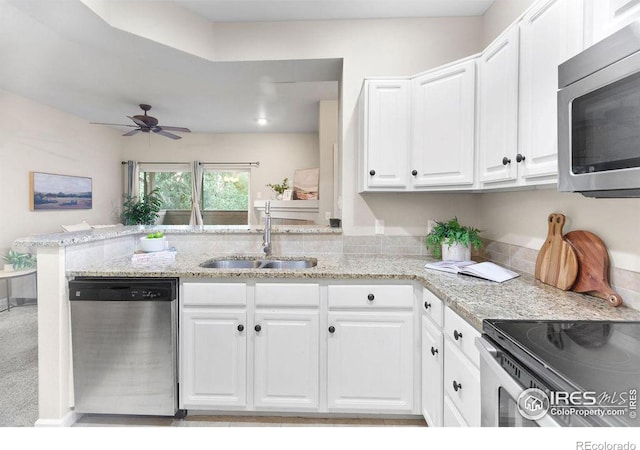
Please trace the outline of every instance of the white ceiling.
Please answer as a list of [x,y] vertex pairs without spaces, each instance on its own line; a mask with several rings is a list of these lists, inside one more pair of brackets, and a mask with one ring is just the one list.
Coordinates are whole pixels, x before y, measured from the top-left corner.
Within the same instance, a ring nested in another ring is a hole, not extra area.
[[[92,122],[132,124],[126,116],[140,114],[138,103],[152,104],[150,115],[158,118],[160,125],[189,127],[193,132],[309,132],[317,130],[319,100],[337,99],[342,67],[341,59],[292,61],[212,62],[111,27],[78,0],[0,0],[0,88],[4,89],[73,114]],[[330,1],[295,0],[283,1],[195,1],[177,0],[179,4],[214,21],[289,20],[370,17],[396,17],[400,11],[404,15],[482,14],[491,2],[486,0],[464,1],[403,0],[373,1],[354,0]],[[270,123],[263,129],[256,124],[255,119],[265,113]],[[131,128],[121,127],[123,134]]]

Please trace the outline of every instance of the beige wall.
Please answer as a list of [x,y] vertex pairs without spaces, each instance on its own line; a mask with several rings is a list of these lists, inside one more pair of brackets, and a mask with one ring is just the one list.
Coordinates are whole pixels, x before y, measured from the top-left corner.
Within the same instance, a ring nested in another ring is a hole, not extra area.
[[[121,198],[121,140],[117,132],[107,127],[91,125],[87,121],[5,91],[0,90],[0,209],[0,254],[5,255],[15,238],[29,235],[46,233],[61,232],[60,225],[78,223],[85,219],[91,224],[106,224],[115,222]],[[31,211],[29,204],[29,171],[91,177],[93,188],[93,208],[89,210]]]
[[185,162],[196,160],[207,162],[260,162],[260,166],[251,169],[250,194],[250,223],[257,223],[257,216],[253,210],[253,202],[260,194],[262,199],[275,198],[275,193],[266,184],[280,184],[285,177],[289,177],[289,184],[293,185],[293,174],[296,169],[318,167],[319,161],[318,133],[266,134],[214,134],[192,133],[186,134],[179,140],[171,140],[159,136],[139,134],[127,139],[124,144],[124,155],[127,160],[154,162],[160,161],[173,162]]
[[485,47],[490,43],[523,13],[527,8],[533,4],[536,0],[496,0],[483,16],[483,47]]

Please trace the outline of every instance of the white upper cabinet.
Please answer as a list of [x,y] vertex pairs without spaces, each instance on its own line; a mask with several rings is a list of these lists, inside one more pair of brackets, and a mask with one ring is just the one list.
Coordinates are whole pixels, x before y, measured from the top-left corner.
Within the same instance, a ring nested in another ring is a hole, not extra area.
[[637,0],[585,0],[585,32],[587,47],[599,41],[632,22],[640,17],[640,2]]
[[480,181],[484,184],[488,183],[515,180],[517,176],[516,156],[518,141],[518,65],[519,39],[518,26],[512,26],[490,45],[482,54],[479,67],[480,74],[479,79],[479,171]]
[[360,191],[373,190],[401,190],[406,187],[408,178],[407,164],[410,142],[410,80],[405,79],[397,80],[365,80],[360,100],[360,131],[359,136],[361,140],[360,181]]
[[444,68],[426,73],[417,77],[412,80],[412,101],[413,139],[410,163],[411,186],[420,187],[455,186],[459,188],[472,185],[474,181],[475,101],[475,60],[472,59],[453,64]]
[[551,176],[554,182],[557,175],[557,109],[558,65],[577,53],[582,49],[582,25],[580,4],[574,0],[548,0],[540,3],[526,14],[520,23],[520,85],[519,108],[519,144],[516,159],[522,159],[518,166],[518,176],[523,178],[525,183],[529,183],[539,177]]

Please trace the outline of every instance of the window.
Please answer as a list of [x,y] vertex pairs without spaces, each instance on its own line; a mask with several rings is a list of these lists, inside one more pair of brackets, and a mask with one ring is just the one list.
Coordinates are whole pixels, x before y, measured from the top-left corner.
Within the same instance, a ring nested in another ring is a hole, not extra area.
[[249,199],[249,172],[240,170],[228,170],[222,171],[210,170],[206,170],[203,175],[202,204],[203,211],[248,211]]
[[164,167],[159,169],[141,166],[139,172],[139,191],[141,195],[147,194],[156,189],[162,200],[162,210],[191,210],[191,200],[192,196],[191,181],[191,172],[187,170],[179,170],[183,168],[172,168]]

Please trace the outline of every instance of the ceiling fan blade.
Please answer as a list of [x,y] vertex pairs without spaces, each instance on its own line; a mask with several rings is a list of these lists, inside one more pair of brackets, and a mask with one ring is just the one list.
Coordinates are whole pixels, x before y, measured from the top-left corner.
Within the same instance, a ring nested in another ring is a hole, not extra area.
[[148,125],[144,122],[143,121],[131,116],[126,116],[139,126],[144,128],[148,128]]
[[139,128],[134,129],[136,130],[132,130],[122,135],[123,136],[131,136],[135,134],[136,134],[141,131]]
[[180,139],[181,139],[181,137],[171,133],[165,131],[161,129],[156,129],[160,127],[158,127],[153,129],[154,132],[161,135],[175,140]]
[[162,126],[161,126],[157,128],[161,128],[163,130],[173,131],[182,132],[186,132],[190,133],[191,131],[190,129],[183,127]]
[[135,125],[125,124],[120,124],[104,123],[90,122],[90,124],[96,124],[113,126],[117,126],[132,127],[136,127]]

